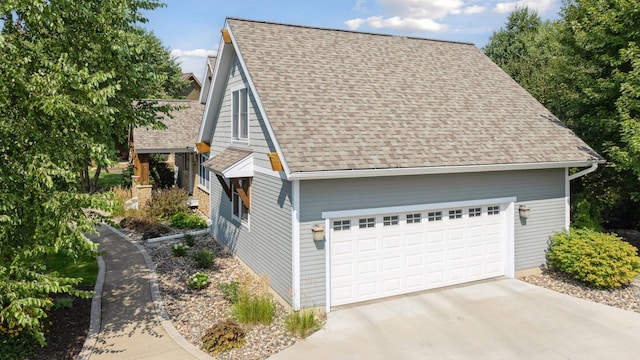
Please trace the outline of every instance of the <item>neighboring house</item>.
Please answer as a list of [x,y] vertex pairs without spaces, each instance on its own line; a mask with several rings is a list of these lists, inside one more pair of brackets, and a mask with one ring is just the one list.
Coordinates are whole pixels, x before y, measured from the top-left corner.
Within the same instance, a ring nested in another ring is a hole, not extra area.
[[[324,306],[327,311],[336,306],[501,276],[508,276],[543,265],[549,235],[569,226],[569,181],[596,169],[604,160],[472,44],[304,27],[228,18],[225,24],[212,83],[205,86],[206,106],[198,140],[211,145],[211,158],[204,164],[210,171],[212,234],[256,273],[267,275],[273,291],[295,308]],[[568,169],[575,167],[590,167],[571,176]]]
[[188,100],[199,100],[201,91],[201,87],[202,87],[200,82],[193,73],[183,73],[182,75],[183,79],[188,81],[189,85],[179,94],[181,98]]
[[[198,169],[198,156],[195,142],[203,115],[204,105],[198,101],[180,100],[159,100],[159,104],[169,104],[179,108],[171,112],[171,116],[163,116],[161,120],[166,127],[163,131],[144,127],[132,129],[130,136],[130,146],[133,154],[134,170],[135,175],[140,175],[142,184],[149,184],[149,155],[154,154],[162,154],[166,156],[168,165],[176,171],[176,185],[187,190],[199,200],[195,192]],[[204,214],[209,215],[209,201],[208,196],[202,202],[198,201],[198,207]]]

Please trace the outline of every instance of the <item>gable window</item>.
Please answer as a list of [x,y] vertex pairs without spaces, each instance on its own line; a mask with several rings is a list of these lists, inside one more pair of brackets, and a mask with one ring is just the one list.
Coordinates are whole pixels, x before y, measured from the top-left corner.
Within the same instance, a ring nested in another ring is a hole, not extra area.
[[203,166],[203,163],[207,161],[209,158],[209,154],[200,154],[198,158],[198,178],[199,176],[198,184],[202,187],[203,187],[208,191],[209,189],[210,173],[208,169]]
[[338,231],[349,230],[350,228],[350,220],[338,220],[333,222],[333,229],[334,231]]
[[490,215],[499,215],[500,213],[500,206],[489,206],[488,209],[487,214]]
[[392,216],[387,216],[383,217],[383,225],[386,226],[398,225],[399,220],[399,216],[398,215],[394,215]]
[[415,213],[417,214],[407,214],[406,216],[406,220],[407,224],[416,223],[420,223],[421,221],[421,214],[419,213]]
[[375,226],[375,218],[362,218],[364,219],[359,219],[359,228],[363,229],[366,228],[374,228]]
[[248,93],[246,88],[237,90],[232,92],[232,134],[233,140],[240,141],[248,141]]
[[243,194],[245,194],[248,198],[250,195],[250,178],[241,178],[232,183],[232,212],[233,218],[240,221],[244,223],[248,223],[250,210],[245,204],[245,201],[243,201],[242,196],[243,196],[239,190],[241,189]]

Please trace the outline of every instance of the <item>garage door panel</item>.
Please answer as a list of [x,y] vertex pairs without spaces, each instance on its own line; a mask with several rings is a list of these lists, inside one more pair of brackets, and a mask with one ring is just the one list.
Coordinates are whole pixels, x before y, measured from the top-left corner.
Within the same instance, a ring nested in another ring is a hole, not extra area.
[[[476,210],[469,217],[469,209],[441,209],[417,212],[362,216],[358,218],[332,219],[357,224],[347,230],[331,231],[331,272],[332,306],[412,292],[504,275],[505,269],[505,228],[506,212],[501,211],[496,215],[488,216],[488,205],[484,205],[481,212]],[[366,223],[375,225],[361,228],[357,225]],[[392,224],[384,219],[398,219]]]

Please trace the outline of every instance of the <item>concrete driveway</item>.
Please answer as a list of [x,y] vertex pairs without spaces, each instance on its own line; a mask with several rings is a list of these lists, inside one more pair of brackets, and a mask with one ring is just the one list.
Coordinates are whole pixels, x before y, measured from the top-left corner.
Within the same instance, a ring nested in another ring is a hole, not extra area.
[[513,279],[499,279],[456,288],[451,288],[333,311],[329,315],[325,328],[271,358],[276,360],[293,359],[547,359],[640,359],[640,314],[586,301],[561,294]]

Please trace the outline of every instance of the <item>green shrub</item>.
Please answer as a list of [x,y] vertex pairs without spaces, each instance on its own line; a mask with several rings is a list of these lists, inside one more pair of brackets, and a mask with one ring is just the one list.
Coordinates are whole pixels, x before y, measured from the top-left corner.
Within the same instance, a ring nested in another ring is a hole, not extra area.
[[203,249],[194,254],[193,258],[196,264],[196,267],[199,268],[209,269],[213,267],[215,258],[215,254],[212,250]]
[[295,311],[291,313],[286,317],[285,322],[285,327],[290,333],[295,334],[303,338],[320,328],[320,324],[316,317],[315,312],[311,309],[307,309],[299,311]]
[[192,289],[199,290],[203,289],[207,287],[209,283],[209,278],[208,274],[202,273],[197,273],[193,275],[188,279],[187,284],[188,288]]
[[53,308],[56,309],[60,309],[65,308],[70,309],[72,308],[74,299],[71,297],[62,297],[60,298],[56,298],[53,303]]
[[186,190],[175,188],[170,189],[154,191],[150,200],[144,210],[149,217],[164,220],[169,219],[174,215],[180,213],[184,213],[188,211],[187,201],[188,199],[188,194]]
[[589,202],[584,195],[579,195],[576,200],[572,205],[573,209],[573,215],[571,223],[572,227],[580,229],[584,228],[602,232],[604,230],[601,225],[602,221],[600,210],[596,205]]
[[270,324],[274,318],[275,306],[272,300],[267,296],[262,295],[260,296],[255,296],[246,291],[240,290],[238,297],[238,301],[234,304],[232,309],[233,315],[237,318],[240,323],[249,324]]
[[606,234],[587,229],[571,229],[570,233],[565,231],[554,234],[551,238],[547,256],[548,264],[576,279],[599,289],[616,288],[628,284],[635,279],[640,272],[640,259],[637,255],[637,249],[613,234]]
[[174,244],[171,248],[172,255],[177,257],[181,257],[186,256],[189,248],[186,244],[182,243],[176,243],[178,244]]
[[131,178],[134,174],[134,167],[133,163],[130,163],[127,168],[123,169],[121,176],[121,186],[124,188],[131,188],[132,184],[132,178]]
[[188,246],[192,247],[196,245],[196,238],[194,235],[190,234],[185,234],[184,237],[185,242]]
[[224,299],[228,301],[232,304],[238,303],[238,296],[239,282],[235,281],[228,283],[220,283],[216,285],[217,289],[221,290]]
[[6,360],[25,359],[36,350],[39,346],[37,339],[28,331],[25,329],[6,328],[4,324],[0,323],[0,360]]
[[245,333],[237,323],[230,321],[223,321],[215,324],[210,328],[206,332],[201,338],[203,347],[206,351],[215,353],[216,354],[236,348],[242,347],[246,342],[245,337]]
[[188,228],[189,229],[203,229],[207,227],[206,221],[196,214],[192,214],[181,212],[170,217],[171,226],[182,229]]

